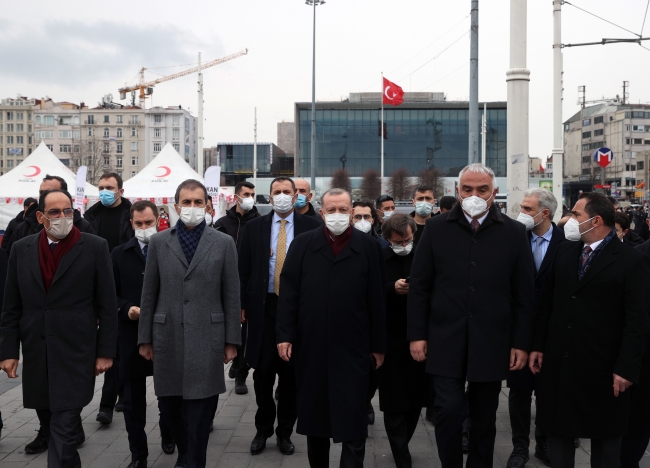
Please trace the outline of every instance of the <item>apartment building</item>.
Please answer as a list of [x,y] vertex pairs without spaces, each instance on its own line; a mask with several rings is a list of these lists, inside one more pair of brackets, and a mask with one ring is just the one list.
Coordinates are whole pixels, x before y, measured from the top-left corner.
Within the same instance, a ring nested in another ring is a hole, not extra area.
[[196,170],[197,164],[197,118],[192,116],[190,112],[180,106],[171,106],[169,107],[153,107],[145,111],[145,152],[148,164],[158,154],[167,143],[171,143],[175,150]]
[[47,97],[36,101],[34,108],[34,139],[36,147],[42,142],[68,167],[74,167],[73,159],[79,156],[81,132],[80,119],[80,110],[84,103],[79,105],[68,102],[54,102],[51,98]]
[[36,103],[36,99],[19,96],[15,98],[8,98],[0,100],[0,176],[10,171],[15,167],[22,162],[25,157],[31,153],[34,147],[33,118],[33,110]]

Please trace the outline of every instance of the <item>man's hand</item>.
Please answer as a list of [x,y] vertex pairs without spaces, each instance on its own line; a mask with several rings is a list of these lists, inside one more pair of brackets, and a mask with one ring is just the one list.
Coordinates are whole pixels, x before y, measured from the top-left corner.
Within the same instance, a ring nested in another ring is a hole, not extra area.
[[384,358],[385,354],[383,353],[374,353],[373,351],[372,356],[374,356],[376,364],[376,369],[379,369],[382,365],[384,361]]
[[139,349],[139,353],[144,359],[148,360],[154,361],[154,356],[153,349],[151,344],[147,343],[148,344],[141,344]]
[[404,295],[408,294],[409,288],[409,283],[407,283],[404,279],[400,279],[395,282],[395,288],[396,294],[400,295]]
[[139,320],[140,310],[140,308],[136,306],[131,306],[128,312],[128,315],[129,319],[134,321]]
[[427,340],[420,340],[418,341],[410,341],[410,352],[413,359],[418,362],[422,362],[426,360],[427,354]]
[[515,371],[523,369],[528,363],[528,353],[525,351],[512,348],[510,356],[510,371]]
[[18,377],[17,373],[16,373],[19,361],[16,359],[7,359],[0,362],[0,369],[5,372],[6,372],[9,378],[16,378]]
[[633,384],[633,383],[621,377],[616,374],[613,374],[613,380],[614,396],[617,397],[628,388]]
[[288,362],[290,360],[292,353],[292,344],[287,342],[285,342],[277,345],[278,352],[280,357],[284,360]]
[[241,309],[241,323],[245,323],[246,321],[246,313],[244,309]]
[[224,364],[227,364],[233,360],[237,355],[237,349],[236,345],[232,344],[226,344],[224,350],[224,361],[223,359]]
[[101,358],[96,358],[95,368],[94,373],[96,377],[100,374],[105,372],[112,367],[113,363],[113,359],[111,358],[103,358],[99,357]]
[[534,351],[530,353],[528,360],[528,364],[530,369],[533,374],[537,374],[541,371],[542,367],[544,353]]

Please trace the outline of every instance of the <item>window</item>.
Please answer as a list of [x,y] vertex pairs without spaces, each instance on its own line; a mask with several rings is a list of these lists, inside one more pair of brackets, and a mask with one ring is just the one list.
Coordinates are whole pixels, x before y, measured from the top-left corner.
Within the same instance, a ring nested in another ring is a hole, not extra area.
[[7,136],[6,139],[6,143],[9,144],[13,144],[14,141],[14,137],[12,136]]
[[138,157],[136,156],[132,156],[131,159],[131,165],[133,166],[137,166],[138,164]]
[[633,144],[636,145],[642,145],[643,143],[643,139],[635,139],[637,138],[633,139]]
[[[52,131],[41,131],[40,133],[40,137],[41,139],[50,138],[54,138],[54,132]],[[38,139],[39,137],[39,132],[36,132],[36,135]]]
[[49,150],[53,152],[53,145],[49,144],[50,145],[46,145],[46,146]]
[[104,119],[103,122],[106,123],[110,123],[109,115],[104,115]]
[[14,112],[12,111],[8,111],[10,112],[6,112],[6,120],[13,120],[14,118]]
[[650,140],[644,140],[644,144],[646,145],[650,145]]
[[37,124],[41,124],[41,117],[37,115],[35,118],[35,123]]
[[7,168],[13,168],[14,164],[14,161],[12,160],[7,160]]
[[[582,158],[582,162],[583,164],[586,163],[590,163],[591,161],[591,156],[583,156]],[[547,167],[548,169],[548,166]]]
[[583,139],[590,138],[591,138],[591,133],[589,130],[588,132],[584,132],[582,133],[582,137]]
[[22,112],[18,112],[16,115],[16,120],[24,120],[24,113]]
[[633,131],[641,131],[641,132],[645,131],[645,127],[642,125],[633,125]]
[[80,146],[78,145],[74,145],[73,150],[75,153],[79,153],[80,151]]
[[24,132],[24,124],[17,124],[16,127],[16,132]]
[[137,129],[134,127],[132,127],[131,130],[131,136],[133,137],[137,137]]
[[117,115],[116,118],[116,123],[123,123],[123,116],[121,115]]
[[583,122],[583,127],[586,126],[590,126],[591,124],[591,119],[584,119]]
[[134,124],[138,124],[138,116],[136,115],[132,115],[131,118],[131,123]]
[[160,152],[161,150],[161,144],[159,143],[154,143],[153,146],[153,151],[156,152]]
[[17,136],[16,139],[16,144],[23,144],[24,142],[24,137],[22,136]]
[[87,131],[87,135],[92,137],[94,134],[93,128],[92,127],[88,127]]
[[30,124],[28,124],[28,132],[30,132],[31,134],[32,130],[32,125]]
[[628,132],[630,131],[630,125],[625,125],[625,131]]
[[110,156],[104,156],[103,161],[104,166],[108,167],[109,165],[110,167]]
[[179,144],[177,143],[173,143],[173,147],[176,152],[179,152]]
[[162,121],[162,116],[160,114],[156,114],[155,116],[154,114],[154,123],[161,123]]
[[180,130],[181,129],[176,128],[174,129],[173,130],[173,140],[179,140]]
[[117,173],[121,178],[123,173],[122,172],[122,171],[117,171]]
[[66,130],[64,131],[59,131],[59,138],[69,139],[72,138],[72,131],[70,130]]
[[120,156],[119,155],[116,159],[116,167],[118,168],[122,168],[122,157]]
[[123,153],[123,143],[121,142],[117,142],[116,147],[116,153],[120,154]]
[[581,174],[584,175],[589,175],[590,177],[591,173],[591,169],[587,168],[588,169],[582,169],[582,170]]
[[138,142],[131,142],[131,151],[138,151]]
[[644,161],[641,161],[637,162],[637,170],[643,170],[644,168]]
[[179,125],[180,121],[180,115],[174,115],[173,118],[173,125]]
[[137,173],[137,171],[131,171],[131,177],[135,177]]
[[602,129],[598,129],[600,130],[595,130],[594,132],[594,136],[602,136],[604,132],[604,130]]
[[94,115],[88,115],[87,123],[90,125],[94,124]]
[[161,137],[161,129],[159,128],[155,128],[154,131],[154,137],[159,137],[157,138]]
[[32,142],[32,138],[30,135],[28,138],[28,144],[30,144],[31,146]]
[[80,138],[80,131],[74,131],[74,138],[75,140],[79,140]]
[[637,152],[632,151],[626,151],[625,153],[625,157],[629,159],[630,158],[634,158],[635,160]]
[[103,136],[104,138],[108,138],[109,136],[109,128],[104,128],[103,132]]
[[7,129],[7,132],[14,132],[14,124],[8,124],[6,125]]
[[600,117],[595,117],[594,120],[594,124],[595,124],[603,123],[603,116],[598,116]]
[[60,145],[59,148],[59,152],[64,153],[71,153],[72,149],[72,147],[73,146],[65,144],[67,145]]
[[104,142],[103,147],[103,152],[105,153],[109,153],[110,151],[110,143],[108,142]]
[[122,128],[117,128],[117,138],[122,138],[123,136],[122,132]]

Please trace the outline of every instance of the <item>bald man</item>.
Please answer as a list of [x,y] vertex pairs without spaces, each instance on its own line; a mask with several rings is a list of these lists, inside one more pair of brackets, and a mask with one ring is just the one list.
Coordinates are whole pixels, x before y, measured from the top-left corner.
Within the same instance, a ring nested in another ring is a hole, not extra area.
[[298,196],[294,204],[295,211],[302,215],[310,216],[322,222],[322,218],[316,211],[310,202],[313,196],[310,185],[305,179],[295,179],[294,182]]

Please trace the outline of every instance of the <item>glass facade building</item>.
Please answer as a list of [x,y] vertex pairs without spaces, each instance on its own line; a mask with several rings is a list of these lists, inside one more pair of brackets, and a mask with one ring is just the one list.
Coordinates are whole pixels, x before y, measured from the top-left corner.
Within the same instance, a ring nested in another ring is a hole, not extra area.
[[[221,173],[225,178],[227,185],[233,185],[253,175],[253,167],[254,147],[253,143],[218,143],[217,148],[217,164],[221,166]],[[257,143],[257,172],[259,177],[264,177],[284,175],[293,176],[294,164],[293,156],[288,155],[273,143]]]
[[[386,178],[396,169],[404,166],[414,177],[424,168],[435,168],[441,170],[446,176],[453,177],[468,163],[468,121],[469,107],[467,102],[438,102],[416,103],[406,102],[397,107],[386,106],[384,124],[384,171]],[[316,102],[316,177],[330,177],[336,169],[345,168],[351,177],[361,177],[366,170],[374,169],[380,172],[381,131],[380,102]],[[507,106],[505,102],[487,103],[487,127],[486,162],[495,172],[498,177],[506,177],[506,125]],[[296,141],[295,170],[296,176],[309,177],[311,164],[311,103],[295,103]],[[483,102],[480,106],[480,119],[483,113]],[[482,147],[479,142],[479,160]]]

